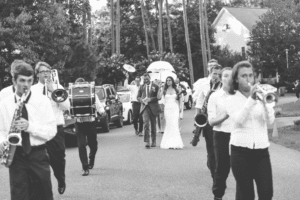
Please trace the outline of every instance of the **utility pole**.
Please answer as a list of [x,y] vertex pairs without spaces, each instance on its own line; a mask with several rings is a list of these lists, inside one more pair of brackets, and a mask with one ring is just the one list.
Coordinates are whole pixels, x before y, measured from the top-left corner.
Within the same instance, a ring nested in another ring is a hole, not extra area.
[[205,38],[204,25],[203,8],[203,4],[202,0],[199,0],[199,14],[200,32],[201,46],[201,50],[203,62],[203,65],[204,77],[208,76],[207,67],[207,58],[206,45]]

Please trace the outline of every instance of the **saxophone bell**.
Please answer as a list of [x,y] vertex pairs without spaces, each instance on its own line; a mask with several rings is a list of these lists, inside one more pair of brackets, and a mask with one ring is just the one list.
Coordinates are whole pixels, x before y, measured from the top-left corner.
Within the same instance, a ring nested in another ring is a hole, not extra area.
[[16,146],[20,146],[22,144],[22,140],[21,133],[11,133],[7,136],[7,140],[10,145]]

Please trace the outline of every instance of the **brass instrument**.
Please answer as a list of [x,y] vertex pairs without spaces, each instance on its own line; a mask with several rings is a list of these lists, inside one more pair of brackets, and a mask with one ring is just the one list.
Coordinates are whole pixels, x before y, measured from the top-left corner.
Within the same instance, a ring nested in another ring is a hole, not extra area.
[[[258,92],[256,93],[257,99],[261,101],[266,104],[274,106],[278,100],[278,95],[276,94],[277,90],[278,89],[272,86],[273,85],[265,84],[258,84],[256,85],[257,89],[261,92]],[[247,84],[251,87],[252,87],[250,83]]]
[[192,146],[197,146],[202,130],[208,123],[207,107],[209,98],[213,92],[217,90],[221,84],[221,82],[218,82],[214,84],[212,88],[208,93],[204,101],[204,103],[202,107],[202,112],[198,114],[194,117],[194,122],[196,126],[196,129],[193,137],[191,142]]
[[[58,103],[63,102],[68,98],[68,94],[66,90],[58,88],[59,82],[59,78],[58,73],[56,69],[52,69],[51,72],[50,79],[52,80],[53,84],[55,84],[57,85],[57,89],[52,92],[51,96],[52,100]],[[48,80],[45,80],[45,88],[46,96],[48,96],[48,90],[46,82]]]
[[4,166],[9,167],[11,164],[13,160],[16,149],[16,147],[21,145],[22,143],[21,130],[16,129],[14,125],[15,121],[19,120],[21,117],[25,99],[27,92],[27,90],[25,90],[21,98],[21,100],[22,101],[18,102],[18,105],[14,113],[13,119],[11,125],[8,136],[7,137],[8,145],[5,146],[5,150],[3,152],[1,156],[0,154],[1,160],[1,164],[6,165]]

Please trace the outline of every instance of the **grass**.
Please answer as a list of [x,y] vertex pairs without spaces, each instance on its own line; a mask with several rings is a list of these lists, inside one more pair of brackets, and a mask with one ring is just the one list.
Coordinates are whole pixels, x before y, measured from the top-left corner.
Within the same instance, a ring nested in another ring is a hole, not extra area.
[[295,125],[291,126],[288,126],[280,128],[278,128],[279,137],[272,137],[273,128],[268,130],[270,141],[272,141],[274,143],[299,151],[300,151],[300,125]]
[[296,101],[298,102],[293,102],[276,106],[275,106],[274,110],[275,108],[276,117],[291,117],[300,116],[300,101]]

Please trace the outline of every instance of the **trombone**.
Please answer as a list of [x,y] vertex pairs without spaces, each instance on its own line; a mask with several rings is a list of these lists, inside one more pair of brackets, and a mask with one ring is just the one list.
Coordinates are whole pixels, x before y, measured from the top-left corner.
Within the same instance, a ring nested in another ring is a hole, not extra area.
[[[51,95],[52,100],[56,102],[56,103],[60,103],[65,101],[68,97],[68,95],[67,91],[63,89],[59,89],[58,87],[59,83],[59,79],[57,70],[56,69],[52,69],[51,71],[50,78],[52,81],[57,87],[58,88],[54,90]],[[46,83],[47,81],[47,79],[45,79],[45,91],[47,98],[48,96],[48,88]]]

